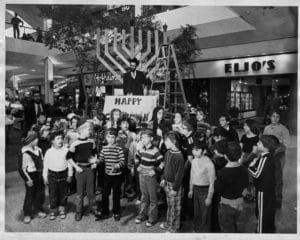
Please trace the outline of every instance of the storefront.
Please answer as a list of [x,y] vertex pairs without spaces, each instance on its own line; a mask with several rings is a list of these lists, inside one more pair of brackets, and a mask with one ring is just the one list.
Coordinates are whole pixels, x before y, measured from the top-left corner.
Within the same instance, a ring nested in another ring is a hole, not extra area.
[[266,119],[268,112],[273,109],[280,109],[282,112],[282,120],[292,128],[296,128],[297,120],[297,53],[269,55],[263,56],[221,60],[191,63],[186,68],[183,75],[185,87],[186,91],[194,93],[187,97],[188,102],[208,110],[210,123],[216,124],[218,120],[218,116],[223,112],[229,112],[234,119],[238,122],[248,118],[256,118],[263,123]]

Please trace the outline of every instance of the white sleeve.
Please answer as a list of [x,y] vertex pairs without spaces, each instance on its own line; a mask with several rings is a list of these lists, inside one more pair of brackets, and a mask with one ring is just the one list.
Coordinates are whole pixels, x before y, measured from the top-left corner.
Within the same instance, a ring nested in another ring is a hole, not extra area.
[[208,198],[212,198],[214,191],[214,184],[216,177],[215,168],[212,162],[210,163],[212,164],[209,164],[207,169],[208,171],[209,183]]
[[283,126],[283,143],[285,147],[289,147],[289,146],[291,142],[289,131],[286,127]]
[[27,178],[28,180],[32,180],[29,175],[27,171],[28,166],[28,162],[32,159],[31,158],[27,153],[23,153],[22,160],[22,170]]
[[192,191],[193,191],[193,182],[194,178],[193,180],[194,176],[194,174],[193,167],[194,169],[193,163],[192,161],[191,165],[190,174],[190,185],[189,190]]
[[48,170],[49,156],[49,150],[47,150],[45,154],[44,160],[43,171],[43,177],[46,178],[47,178],[48,174]]

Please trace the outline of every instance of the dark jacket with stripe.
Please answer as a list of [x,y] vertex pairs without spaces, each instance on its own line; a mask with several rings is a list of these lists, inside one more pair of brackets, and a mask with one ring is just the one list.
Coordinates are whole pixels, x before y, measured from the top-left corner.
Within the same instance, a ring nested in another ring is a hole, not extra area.
[[273,155],[269,153],[265,153],[260,156],[260,157],[253,160],[248,169],[251,175],[253,176],[254,180],[254,184],[257,190],[258,191],[262,192],[266,192],[274,194],[275,190],[275,168]]

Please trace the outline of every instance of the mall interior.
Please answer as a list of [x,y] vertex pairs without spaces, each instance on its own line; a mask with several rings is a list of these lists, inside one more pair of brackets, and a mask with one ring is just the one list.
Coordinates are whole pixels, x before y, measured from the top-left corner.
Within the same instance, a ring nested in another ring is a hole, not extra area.
[[[152,6],[155,18],[167,26],[166,34],[169,42],[180,33],[181,27],[187,24],[194,26],[197,34],[195,38],[196,48],[192,59],[186,62],[181,62],[181,71],[186,98],[190,106],[202,108],[207,115],[207,121],[212,125],[217,125],[220,114],[226,112],[231,115],[233,124],[242,131],[243,122],[247,119],[255,119],[262,129],[269,121],[269,112],[273,109],[279,109],[281,116],[281,121],[295,138],[295,145],[292,153],[288,153],[288,157],[296,159],[297,130],[298,64],[298,8],[291,6],[165,6]],[[18,107],[23,98],[33,93],[39,93],[44,103],[52,105],[59,104],[64,107],[71,103],[77,106],[79,95],[79,71],[74,54],[70,52],[63,52],[55,48],[49,49],[44,43],[44,36],[51,27],[51,19],[47,19],[40,16],[39,7],[35,5],[7,4],[5,12],[5,89],[7,100],[14,106]],[[114,83],[114,76],[103,66],[100,71],[94,72],[89,69],[84,70],[85,85],[89,98],[95,92],[97,101],[107,94],[114,94],[115,90],[123,86]],[[280,220],[281,232],[295,232],[296,227],[296,173],[291,173],[292,179],[286,179],[291,188],[287,189],[290,198],[285,200],[283,210],[288,212]],[[14,38],[11,20],[16,12],[24,24],[20,29],[20,38]],[[92,14],[105,9],[109,11],[120,8],[120,5],[89,5]],[[7,216],[8,225],[6,227],[8,231],[25,231],[21,224],[13,225],[15,217]],[[6,149],[7,158],[14,158],[18,147],[10,143]],[[6,161],[6,172],[12,172],[16,170],[16,161]],[[293,171],[297,166],[295,160],[285,171]],[[143,8],[135,5],[134,10],[143,15]],[[94,92],[92,82],[95,77],[98,81]],[[58,227],[62,231],[71,229],[63,225]],[[19,135],[13,131],[11,139]],[[9,197],[13,200],[12,195],[17,193],[16,189]],[[33,225],[35,230],[39,230],[38,225]],[[47,230],[46,224],[41,227]],[[39,34],[43,36],[37,41]],[[78,226],[75,231],[81,231]],[[290,221],[294,223],[284,224]],[[13,175],[8,177],[14,179]],[[91,227],[91,231],[96,230]],[[108,228],[113,231],[117,230]]]
[[[234,118],[240,122],[248,118],[256,118],[263,124],[267,117],[271,106],[282,111],[286,119],[282,119],[292,132],[296,132],[297,106],[297,21],[298,13],[296,7],[248,7],[244,6],[228,7],[162,6],[153,6],[156,10],[156,18],[168,26],[167,31],[167,38],[171,41],[185,24],[193,25],[196,29],[196,55],[188,62],[183,63],[184,67],[182,73],[184,87],[187,96],[187,102],[193,106],[205,109],[209,122],[216,125],[220,112],[234,112]],[[56,49],[50,49],[40,42],[21,39],[23,33],[33,36],[33,40],[37,38],[37,28],[41,29],[43,34],[51,25],[51,20],[39,17],[39,10],[37,6],[12,4],[6,6],[6,92],[12,97],[16,97],[16,90],[20,99],[31,91],[39,92],[44,100],[52,103],[56,99],[67,94],[76,99],[76,88],[78,94],[78,72],[73,54],[68,52],[64,53]],[[20,27],[20,39],[13,38],[13,29],[10,23],[15,11],[24,22],[24,27]],[[107,80],[112,78],[108,70],[95,73],[87,70],[85,74],[87,90],[91,88],[91,78],[96,74]],[[91,13],[107,7],[103,6],[91,6]],[[111,84],[106,84],[107,93],[113,93]],[[179,23],[173,20],[182,16],[183,21]],[[47,82],[52,82],[53,89],[47,86]],[[183,17],[187,15],[194,17],[188,18]]]
[[[169,40],[173,39],[180,30],[180,26],[187,24],[193,25],[196,29],[197,38],[195,39],[198,53],[188,62],[183,63],[183,81],[185,92],[191,92],[191,94],[186,94],[188,103],[195,107],[200,107],[206,110],[210,122],[216,124],[220,111],[235,112],[234,117],[240,122],[248,118],[258,118],[263,124],[266,119],[271,106],[282,111],[287,119],[282,119],[292,132],[296,132],[297,104],[297,8],[289,7],[247,7],[243,6],[231,7],[163,6],[156,6],[157,13],[156,17],[168,26],[167,35]],[[74,57],[71,53],[63,53],[56,49],[48,49],[43,43],[21,39],[23,33],[30,35],[35,39],[37,35],[37,28],[47,31],[51,25],[51,20],[40,18],[37,6],[29,5],[25,6],[12,4],[6,6],[6,92],[15,98],[17,89],[19,99],[32,91],[38,91],[44,99],[51,102],[69,93],[75,100],[79,88],[77,79],[78,73]],[[10,21],[16,11],[25,24],[20,29],[20,39],[13,38],[13,30]],[[87,90],[91,88],[90,79],[96,74],[107,80],[111,79],[110,73],[103,68],[103,72],[85,72]],[[45,98],[52,89],[46,86],[48,81],[53,81],[54,99]],[[107,92],[112,94],[112,84],[106,84]],[[104,6],[91,7],[91,12],[95,12]],[[182,16],[183,22],[177,23],[174,19]],[[183,18],[187,14],[194,17],[190,18]]]

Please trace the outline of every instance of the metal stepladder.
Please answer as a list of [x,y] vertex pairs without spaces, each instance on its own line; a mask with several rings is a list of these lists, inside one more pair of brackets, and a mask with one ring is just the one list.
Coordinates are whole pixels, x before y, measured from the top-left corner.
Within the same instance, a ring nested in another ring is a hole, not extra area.
[[[186,97],[184,90],[182,79],[175,51],[173,44],[162,44],[160,47],[158,56],[156,60],[155,70],[156,68],[155,76],[152,82],[151,90],[159,90],[159,105],[163,106],[166,113],[173,114],[177,111],[181,111],[189,118],[189,112]],[[172,117],[167,115],[166,117]]]

